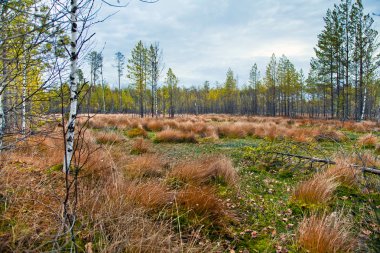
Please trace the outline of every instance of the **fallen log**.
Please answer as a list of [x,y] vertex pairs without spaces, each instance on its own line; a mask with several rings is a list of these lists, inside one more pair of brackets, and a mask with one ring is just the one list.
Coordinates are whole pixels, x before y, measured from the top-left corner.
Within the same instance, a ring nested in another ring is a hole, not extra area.
[[[301,159],[308,160],[312,163],[316,162],[317,163],[332,164],[332,165],[336,164],[336,162],[331,160],[305,156],[293,154],[277,152],[265,152],[267,153],[285,156],[290,157],[298,158]],[[375,167],[364,167],[360,165],[353,164],[349,166],[351,166],[360,169],[364,172],[372,173],[373,174],[380,175],[380,169],[379,169]]]

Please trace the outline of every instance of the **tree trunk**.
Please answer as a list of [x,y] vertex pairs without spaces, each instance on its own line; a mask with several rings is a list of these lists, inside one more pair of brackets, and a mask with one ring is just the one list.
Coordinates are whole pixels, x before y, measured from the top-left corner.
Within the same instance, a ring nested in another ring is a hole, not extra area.
[[[121,79],[120,81],[121,77],[120,68],[122,67],[118,66],[118,79],[119,95],[119,112],[122,112],[122,96],[121,83]],[[120,66],[120,63],[119,64]]]
[[363,102],[361,110],[361,115],[360,120],[364,120],[365,111],[366,105],[366,100],[367,98],[366,93],[366,89],[364,89],[363,101],[361,102]]
[[[26,57],[24,54],[24,59],[23,73],[23,77],[22,96],[22,122],[21,126],[22,134],[24,137],[26,133],[26,106],[27,88],[27,70],[26,63],[27,65]],[[26,52],[23,53],[25,54]]]
[[77,61],[78,57],[77,52],[77,36],[78,38],[77,29],[77,0],[71,0],[71,8],[70,12],[71,14],[70,18],[71,26],[71,51],[70,60],[71,64],[70,69],[70,110],[69,117],[66,129],[65,150],[65,154],[63,166],[63,171],[68,174],[74,151],[74,137],[75,125],[77,114],[78,96],[77,85]]
[[103,112],[104,114],[106,111],[105,96],[105,88],[103,74],[103,63],[101,66],[101,70],[102,86],[102,92]]

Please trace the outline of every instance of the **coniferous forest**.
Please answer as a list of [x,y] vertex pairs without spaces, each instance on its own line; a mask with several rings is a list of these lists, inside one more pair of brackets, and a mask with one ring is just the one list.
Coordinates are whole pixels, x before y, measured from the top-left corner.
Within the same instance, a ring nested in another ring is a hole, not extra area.
[[[128,25],[126,15],[119,19],[121,30],[109,26],[107,32],[118,35],[120,48],[112,46],[113,54],[107,53],[107,42],[92,29],[115,18],[124,10],[133,9],[128,15],[138,23],[146,19],[153,23],[159,17],[177,28],[181,26],[174,17],[159,16],[159,11],[165,11],[165,0],[24,0],[0,0],[0,252],[278,252],[332,253],[339,252],[380,252],[380,38],[378,28],[380,17],[376,0],[321,0],[309,1],[289,0],[287,5],[300,7],[311,18],[315,13],[311,8],[330,5],[319,18],[324,24],[314,36],[316,43],[307,45],[314,50],[305,69],[293,55],[277,54],[266,55],[266,64],[262,64],[261,55],[253,56],[242,80],[240,71],[228,66],[217,82],[211,72],[218,67],[199,63],[199,68],[205,67],[201,81],[184,81],[183,67],[168,60],[175,48],[164,48],[159,41],[148,41],[150,31],[142,26]],[[190,19],[193,25],[200,16],[194,16],[191,8],[202,10],[201,15],[216,19],[225,5],[233,11],[223,19],[214,35],[222,45],[232,45],[221,34],[229,32],[228,24],[246,16],[242,9],[250,10],[258,24],[274,26],[272,40],[281,39],[280,28],[285,26],[292,30],[307,29],[315,20],[304,20],[301,28],[282,18],[294,15],[292,7],[286,8],[283,1],[271,0],[272,9],[263,11],[268,16],[265,20],[257,10],[265,1],[252,2],[228,0],[217,2],[216,16],[204,14],[214,6],[214,1],[166,1],[189,7],[189,13],[178,10],[181,21]],[[169,39],[190,52],[204,53],[194,37],[190,42],[174,36]],[[137,31],[142,37],[131,42],[130,34]],[[174,52],[184,65],[188,59],[179,52]],[[124,51],[126,40],[134,44],[130,51]],[[215,42],[204,40],[210,44],[208,49],[218,51]],[[283,48],[273,48],[273,52],[290,49],[283,44]],[[243,53],[241,60],[251,56],[250,52]],[[187,29],[198,35],[196,26]],[[246,31],[251,23],[247,21],[242,29]],[[201,27],[212,26],[206,20]],[[253,48],[265,42],[257,40]],[[152,12],[146,17],[145,7]],[[103,46],[95,45],[98,38]]]

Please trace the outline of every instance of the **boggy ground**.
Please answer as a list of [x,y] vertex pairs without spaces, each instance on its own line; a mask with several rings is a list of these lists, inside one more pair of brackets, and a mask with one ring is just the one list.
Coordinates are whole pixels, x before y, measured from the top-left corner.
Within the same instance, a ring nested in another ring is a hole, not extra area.
[[[79,118],[81,149],[77,151],[75,164],[80,168],[75,232],[79,251],[98,252],[379,252],[379,218],[380,213],[379,176],[363,173],[352,165],[378,167],[379,127],[375,122],[345,122],[316,120],[218,115],[188,116],[166,119],[135,118],[125,115],[97,115],[89,120],[84,116]],[[59,245],[63,251],[68,250],[67,237],[60,234],[62,206],[64,195],[64,175],[62,171],[62,143],[59,127],[48,137],[35,136],[20,144],[13,150],[2,153],[0,180],[0,252],[47,251]],[[295,158],[276,155],[274,151],[335,160],[337,165],[310,164]]]

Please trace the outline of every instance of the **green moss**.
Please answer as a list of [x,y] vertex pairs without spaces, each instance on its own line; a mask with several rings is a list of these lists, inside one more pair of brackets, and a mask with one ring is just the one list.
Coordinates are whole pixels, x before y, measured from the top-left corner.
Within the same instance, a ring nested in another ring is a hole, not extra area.
[[144,129],[140,128],[132,128],[134,129],[130,129],[125,132],[125,133],[129,138],[142,137],[147,137],[147,133]]
[[280,169],[278,175],[279,178],[284,179],[288,178],[292,178],[294,173],[293,172],[292,170],[288,169]]
[[63,164],[58,164],[54,165],[47,169],[46,172],[47,174],[51,174],[55,172],[61,172],[63,169]]
[[263,238],[259,240],[254,244],[253,250],[256,250],[258,252],[273,252],[273,242],[268,238]]
[[288,205],[288,206],[292,211],[292,213],[300,218],[307,214],[309,214],[315,212],[324,211],[328,207],[327,205],[319,204],[314,204],[304,203],[300,201],[293,201],[291,200]]

